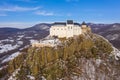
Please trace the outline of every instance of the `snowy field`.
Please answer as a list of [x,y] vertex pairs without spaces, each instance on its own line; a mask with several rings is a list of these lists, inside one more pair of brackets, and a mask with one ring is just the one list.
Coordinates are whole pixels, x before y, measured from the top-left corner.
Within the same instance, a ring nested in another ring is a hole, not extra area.
[[15,53],[14,53],[8,57],[3,60],[2,63],[8,62],[9,61],[13,59],[19,55],[20,53],[21,52],[17,52]]
[[[5,40],[0,40],[0,53],[2,53],[10,51],[18,48],[22,45],[23,45],[23,42],[21,41],[17,41],[16,44],[10,44],[14,42],[14,40],[11,40],[7,39]],[[5,42],[6,42],[6,44],[2,44]]]

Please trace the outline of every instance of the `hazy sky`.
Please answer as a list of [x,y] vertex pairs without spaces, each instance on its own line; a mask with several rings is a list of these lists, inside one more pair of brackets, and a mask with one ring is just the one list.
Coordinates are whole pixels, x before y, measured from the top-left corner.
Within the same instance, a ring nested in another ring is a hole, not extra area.
[[76,21],[77,22],[81,23],[83,21],[97,23],[116,23],[120,22],[120,0],[0,0],[0,27],[15,27],[20,28],[29,27],[37,23],[47,22],[62,21],[66,21],[67,19],[71,19]]

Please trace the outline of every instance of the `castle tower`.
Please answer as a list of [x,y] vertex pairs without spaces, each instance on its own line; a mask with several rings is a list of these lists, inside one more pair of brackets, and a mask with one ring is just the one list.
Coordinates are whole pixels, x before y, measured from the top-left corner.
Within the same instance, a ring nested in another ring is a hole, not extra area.
[[82,26],[81,24],[82,28],[86,28],[87,26],[87,25],[83,20]]
[[82,33],[86,33],[91,32],[91,28],[83,21],[83,23],[81,25],[82,29]]
[[74,25],[73,20],[67,20],[66,27],[67,25],[67,33],[66,31],[67,35],[67,39],[69,37],[73,37],[73,27]]

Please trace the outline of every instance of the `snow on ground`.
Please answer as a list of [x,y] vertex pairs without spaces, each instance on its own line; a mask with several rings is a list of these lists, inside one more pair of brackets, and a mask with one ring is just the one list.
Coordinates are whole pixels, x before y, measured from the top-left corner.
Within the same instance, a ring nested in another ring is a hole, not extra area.
[[108,35],[105,37],[109,40],[114,40],[119,38],[119,34],[115,34],[113,35]]
[[23,32],[17,32],[17,34],[21,35],[25,33]]
[[37,36],[39,34],[34,34],[34,36]]
[[20,35],[17,37],[21,38],[25,36],[24,35]]
[[57,41],[55,39],[49,40],[51,39],[47,40],[40,41],[40,43],[48,44],[49,43],[53,44]]
[[26,39],[30,39],[34,37],[25,37]]
[[34,43],[39,42],[36,40],[33,39],[29,40],[31,44]]
[[41,80],[46,80],[44,76],[40,77],[43,79]]
[[14,42],[14,40],[6,39],[2,40],[0,40],[0,43],[5,42]]
[[102,63],[102,60],[100,59],[96,59],[96,63],[99,68],[100,63]]
[[45,26],[40,28],[43,30],[46,30],[50,28],[47,26]]
[[9,61],[13,59],[19,55],[20,53],[21,52],[17,52],[15,53],[14,53],[8,57],[3,60],[2,63],[8,62]]
[[35,77],[30,75],[27,75],[27,77],[31,80],[35,80]]
[[17,44],[22,45],[24,43],[21,41],[17,41]]
[[115,59],[118,60],[120,59],[120,52],[117,48],[113,47],[113,49],[112,54],[115,55]]
[[29,45],[28,45],[24,46],[24,47],[19,49],[20,51],[24,49],[29,47]]
[[1,45],[0,48],[1,48],[0,53],[7,52],[14,49],[18,47],[18,45],[16,45],[12,46],[11,44],[7,44],[5,45]]
[[119,30],[120,30],[120,26],[118,25],[113,25],[112,28],[108,29],[108,31]]
[[0,69],[1,70],[4,68],[2,67]]
[[0,69],[1,70],[4,68],[2,67]]
[[15,72],[13,72],[11,76],[7,79],[10,80],[17,80],[15,76],[19,73],[17,72],[21,70],[20,69],[16,69]]
[[8,65],[7,65],[0,67],[0,71],[1,70],[8,67]]
[[25,35],[19,35],[17,40],[21,40],[24,36]]
[[60,44],[61,42],[60,43],[59,39],[47,39],[49,40],[45,40],[42,42],[41,43],[47,44],[51,44],[55,45],[55,46]]
[[0,45],[0,53],[8,52],[8,51],[16,49],[22,45],[24,43],[21,41],[17,41],[17,44],[14,45],[10,44],[3,44],[5,45],[1,44]]
[[12,37],[8,37],[8,39],[12,39]]
[[51,47],[55,47],[61,43],[59,40],[60,39],[44,39],[46,38],[42,39],[39,41],[31,40],[31,43],[32,47],[43,47],[47,46]]

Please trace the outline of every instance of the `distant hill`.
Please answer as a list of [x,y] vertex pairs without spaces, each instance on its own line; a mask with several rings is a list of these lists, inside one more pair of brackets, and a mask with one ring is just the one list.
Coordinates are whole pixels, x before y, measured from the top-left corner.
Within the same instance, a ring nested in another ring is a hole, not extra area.
[[22,30],[17,28],[12,28],[6,27],[4,28],[0,28],[0,34],[5,35],[3,34],[8,34],[20,31]]
[[12,54],[18,52],[27,46],[30,45],[31,42],[35,40],[39,40],[49,35],[49,32],[50,24],[46,24],[42,23],[43,24],[38,24],[32,27],[23,29],[11,28],[0,28],[0,65],[1,67],[1,62]]
[[39,23],[41,24],[37,24],[29,28],[23,29],[26,31],[33,31],[33,30],[37,31],[41,30],[42,32],[42,30],[49,31],[49,29],[51,26],[51,24],[43,23]]
[[104,37],[110,41],[116,48],[120,49],[120,44],[119,46],[120,42],[120,23],[108,24],[90,24],[89,22],[89,24],[91,27],[93,32],[103,36]]

